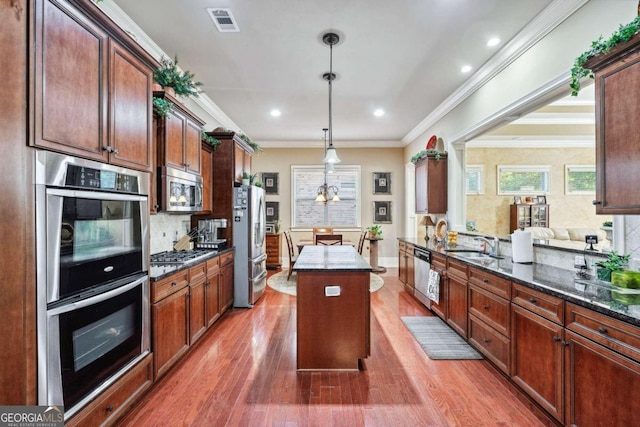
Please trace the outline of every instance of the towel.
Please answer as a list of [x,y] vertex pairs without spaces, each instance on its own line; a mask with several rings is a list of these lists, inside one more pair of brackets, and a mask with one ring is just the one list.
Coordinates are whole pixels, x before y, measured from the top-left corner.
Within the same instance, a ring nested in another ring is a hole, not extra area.
[[427,291],[427,295],[429,299],[439,304],[440,275],[435,271],[430,269],[429,273],[429,277]]

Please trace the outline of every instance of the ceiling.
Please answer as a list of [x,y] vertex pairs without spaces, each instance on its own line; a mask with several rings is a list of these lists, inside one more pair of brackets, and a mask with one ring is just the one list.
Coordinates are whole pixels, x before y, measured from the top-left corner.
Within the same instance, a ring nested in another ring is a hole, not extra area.
[[[558,3],[547,0],[514,1],[510,0],[406,0],[395,2],[376,0],[112,0],[140,28],[156,45],[168,56],[178,55],[180,67],[194,73],[208,99],[228,117],[220,121],[224,126],[241,130],[262,145],[273,143],[297,145],[306,141],[322,141],[322,129],[328,125],[328,85],[321,75],[329,70],[329,48],[321,42],[322,35],[329,30],[337,32],[342,39],[333,49],[334,71],[338,77],[333,84],[333,141],[376,141],[402,146],[428,116],[454,94],[474,90],[469,84],[499,56],[501,64],[508,63],[514,45],[532,20],[555,13]],[[206,10],[211,7],[230,8],[239,28],[239,32],[219,32]],[[498,37],[502,40],[496,47],[486,47],[489,37]],[[376,117],[372,114],[377,107],[385,110],[385,116]],[[474,68],[465,75],[459,70],[466,63]],[[276,107],[282,112],[281,117],[272,117],[269,112]]]

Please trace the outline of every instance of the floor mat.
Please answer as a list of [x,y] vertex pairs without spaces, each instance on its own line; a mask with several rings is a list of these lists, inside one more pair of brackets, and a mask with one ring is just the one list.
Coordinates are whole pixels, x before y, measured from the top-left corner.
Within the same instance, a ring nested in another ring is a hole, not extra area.
[[431,359],[455,360],[476,359],[482,359],[483,357],[452,329],[438,317],[403,317],[401,318],[405,325],[413,335],[424,350]]

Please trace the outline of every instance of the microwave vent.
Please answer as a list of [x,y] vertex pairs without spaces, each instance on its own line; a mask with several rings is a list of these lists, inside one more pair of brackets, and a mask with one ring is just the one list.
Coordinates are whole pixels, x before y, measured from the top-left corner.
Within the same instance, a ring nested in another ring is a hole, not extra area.
[[231,11],[231,9],[227,8],[208,8],[207,10],[211,18],[220,32],[239,32],[239,28]]

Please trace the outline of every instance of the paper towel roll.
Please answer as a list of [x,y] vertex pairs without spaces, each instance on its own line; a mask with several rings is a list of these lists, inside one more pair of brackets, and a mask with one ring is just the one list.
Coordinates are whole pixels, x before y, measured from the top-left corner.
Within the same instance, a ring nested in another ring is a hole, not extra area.
[[516,230],[511,236],[513,262],[518,263],[529,263],[533,262],[533,245],[531,231]]

